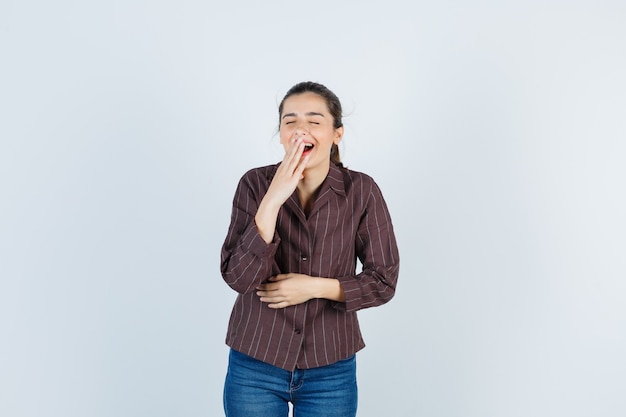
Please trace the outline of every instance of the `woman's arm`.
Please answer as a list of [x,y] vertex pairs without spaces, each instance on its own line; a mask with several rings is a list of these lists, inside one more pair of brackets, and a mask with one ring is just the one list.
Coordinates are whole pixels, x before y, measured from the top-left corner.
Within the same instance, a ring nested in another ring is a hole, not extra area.
[[354,311],[384,304],[394,296],[399,270],[399,254],[391,220],[387,207],[380,190],[370,178],[371,186],[369,190],[365,211],[360,221],[355,242],[357,255],[363,266],[362,272],[356,275],[337,277],[343,289],[345,299],[343,303],[333,303],[334,307],[350,311]]
[[261,184],[267,180],[259,170],[253,170],[244,175],[238,185],[233,201],[231,221],[226,238],[221,251],[221,262],[220,269],[225,282],[236,291],[242,294],[250,292],[271,276],[279,272],[274,259],[275,254],[280,240],[276,234],[269,245],[260,234],[255,224],[254,218],[258,208],[259,191],[252,184]]
[[275,230],[277,218],[280,209],[287,199],[292,195],[303,176],[303,172],[309,157],[301,158],[304,147],[302,140],[294,138],[275,174],[269,187],[259,206],[258,211],[255,216],[255,223],[261,236],[268,244],[271,243]]
[[233,211],[228,234],[222,249],[221,272],[228,285],[239,293],[248,293],[270,277],[279,273],[274,257],[280,240],[276,232],[276,225],[278,213],[282,205],[294,192],[309,158],[301,158],[304,146],[301,139],[294,139],[287,150],[284,159],[278,167],[267,189],[259,189],[258,184],[267,184],[267,177],[260,177],[260,170],[251,170],[243,177],[238,186],[233,203]]

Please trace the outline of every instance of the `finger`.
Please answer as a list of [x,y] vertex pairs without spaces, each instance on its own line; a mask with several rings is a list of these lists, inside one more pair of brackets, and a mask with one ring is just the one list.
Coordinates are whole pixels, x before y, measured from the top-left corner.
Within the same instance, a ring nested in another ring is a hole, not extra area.
[[264,297],[272,296],[276,296],[276,290],[279,288],[273,288],[266,285],[262,288],[257,288],[257,290],[256,294],[259,296],[266,296]]
[[310,155],[306,155],[303,159],[302,158],[294,173],[294,176],[296,176],[300,179],[304,178],[304,177],[303,173],[306,167],[310,157]]
[[287,171],[290,175],[293,175],[297,168],[301,160],[301,157],[304,151],[304,144],[299,138],[288,150],[283,161],[286,165]]
[[289,306],[289,303],[285,301],[282,301],[284,302],[268,304],[268,307],[274,309],[280,309],[285,308]]
[[299,145],[299,141],[295,138],[290,141],[290,142],[288,147],[286,148],[284,157],[283,158],[283,162],[288,163],[294,156],[297,152]]
[[265,297],[260,297],[259,299],[261,302],[274,304],[284,302],[286,302],[285,297],[267,296],[263,296]]
[[303,139],[299,137],[294,139],[291,145],[288,149],[285,156],[287,157],[290,162],[297,162],[300,158],[300,157],[304,150],[304,145]]

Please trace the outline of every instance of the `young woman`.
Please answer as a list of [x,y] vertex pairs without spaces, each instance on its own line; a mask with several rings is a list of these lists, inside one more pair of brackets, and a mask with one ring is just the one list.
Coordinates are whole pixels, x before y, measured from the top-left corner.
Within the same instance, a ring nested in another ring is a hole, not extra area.
[[[224,406],[227,417],[276,417],[288,415],[288,403],[292,403],[296,417],[347,417],[356,415],[357,395],[355,353],[365,346],[359,329],[357,310],[384,304],[393,297],[399,270],[399,256],[388,210],[379,188],[369,176],[343,167],[339,157],[338,145],[344,133],[341,104],[335,94],[319,83],[305,82],[296,85],[288,91],[279,106],[279,132],[285,155],[281,163],[250,170],[241,178],[235,194],[231,222],[221,253],[221,272],[226,283],[238,293],[228,327],[226,342],[231,348],[224,392]],[[363,265],[361,273],[356,272],[357,257]]]

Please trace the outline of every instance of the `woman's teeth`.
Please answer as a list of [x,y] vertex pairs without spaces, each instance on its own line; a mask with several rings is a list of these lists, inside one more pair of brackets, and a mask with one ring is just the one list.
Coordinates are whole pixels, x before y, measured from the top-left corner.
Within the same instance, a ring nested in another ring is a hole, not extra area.
[[311,144],[305,144],[304,151],[307,151],[312,149],[313,147],[313,145]]

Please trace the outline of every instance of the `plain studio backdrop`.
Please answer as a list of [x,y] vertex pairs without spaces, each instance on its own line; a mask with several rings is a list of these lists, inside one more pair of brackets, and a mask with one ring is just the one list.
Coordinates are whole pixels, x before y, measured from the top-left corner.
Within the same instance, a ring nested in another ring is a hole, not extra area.
[[335,91],[344,104],[346,133],[341,148],[346,165],[374,176],[388,202],[400,247],[401,269],[397,296],[387,305],[359,313],[367,348],[359,354],[360,416],[494,417],[625,416],[626,408],[626,7],[623,1],[421,1],[215,2],[195,0],[164,1],[1,1],[0,16],[0,415],[8,417],[199,417],[222,415],[221,397],[228,351],[223,341],[234,296],[219,274],[219,252],[228,226],[235,185],[247,169],[280,161],[276,106],[289,87],[302,80],[319,81]]

